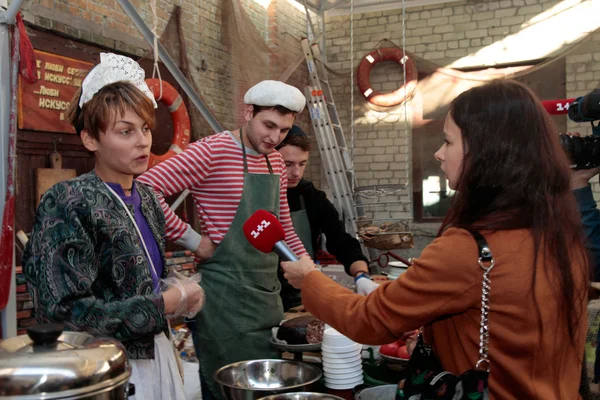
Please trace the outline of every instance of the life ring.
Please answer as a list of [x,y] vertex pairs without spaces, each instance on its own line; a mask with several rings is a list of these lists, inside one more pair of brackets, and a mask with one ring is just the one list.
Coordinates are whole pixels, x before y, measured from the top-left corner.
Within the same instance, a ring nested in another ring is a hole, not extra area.
[[[394,47],[395,48],[384,48],[371,51],[361,60],[357,70],[357,80],[358,86],[362,93],[369,102],[375,105],[386,107],[396,106],[404,101],[408,94],[412,93],[416,86],[418,73],[416,65],[411,58],[407,58],[406,62],[403,66],[401,62],[404,56],[403,50]],[[383,61],[394,61],[399,63],[406,71],[406,87],[401,87],[393,92],[389,93],[383,94],[373,89],[370,80],[370,74],[373,67],[378,63]]]
[[[162,96],[159,101],[166,106],[170,112],[173,123],[173,139],[170,147],[168,151],[162,155],[150,154],[149,163],[148,168],[152,167],[165,160],[181,152],[186,148],[190,141],[190,136],[191,126],[187,108],[180,95],[173,86],[163,80],[162,83]],[[161,82],[157,79],[146,79],[146,82],[153,94],[157,101],[161,93]]]

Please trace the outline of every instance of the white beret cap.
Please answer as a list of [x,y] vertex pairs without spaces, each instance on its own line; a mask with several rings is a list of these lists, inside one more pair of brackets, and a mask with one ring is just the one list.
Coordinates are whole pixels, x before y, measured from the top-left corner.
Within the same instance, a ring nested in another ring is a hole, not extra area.
[[304,108],[306,103],[306,99],[299,89],[295,87],[279,81],[269,80],[264,80],[255,85],[246,92],[244,99],[245,104],[269,107],[282,106],[299,114]]

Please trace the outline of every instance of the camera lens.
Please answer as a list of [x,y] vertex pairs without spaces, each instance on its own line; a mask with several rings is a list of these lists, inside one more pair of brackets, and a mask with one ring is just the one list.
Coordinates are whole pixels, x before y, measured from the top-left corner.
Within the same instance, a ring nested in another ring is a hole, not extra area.
[[584,121],[581,114],[579,109],[580,107],[580,103],[579,98],[569,105],[568,111],[568,115],[571,120],[575,122],[580,122]]

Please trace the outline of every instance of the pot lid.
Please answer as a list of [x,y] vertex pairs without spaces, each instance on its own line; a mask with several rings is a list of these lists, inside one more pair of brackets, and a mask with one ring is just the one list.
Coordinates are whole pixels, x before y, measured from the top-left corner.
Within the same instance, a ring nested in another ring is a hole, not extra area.
[[45,324],[27,328],[27,334],[0,341],[0,399],[9,398],[25,399],[42,398],[47,399],[78,398],[82,395],[90,395],[97,392],[103,392],[127,382],[131,373],[124,347],[115,339],[96,339],[87,333],[75,332],[63,332],[63,324]]

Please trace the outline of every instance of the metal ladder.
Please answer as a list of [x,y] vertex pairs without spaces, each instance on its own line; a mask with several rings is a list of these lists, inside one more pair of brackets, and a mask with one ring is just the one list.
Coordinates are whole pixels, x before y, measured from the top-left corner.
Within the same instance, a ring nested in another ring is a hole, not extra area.
[[344,222],[347,232],[357,238],[357,215],[352,188],[354,181],[354,167],[346,145],[345,139],[325,69],[321,60],[319,48],[317,44],[310,45],[309,40],[304,37],[301,41],[308,68],[310,86],[304,89],[308,103],[311,121],[317,140],[322,162],[324,167],[329,185],[332,190],[333,202]]

